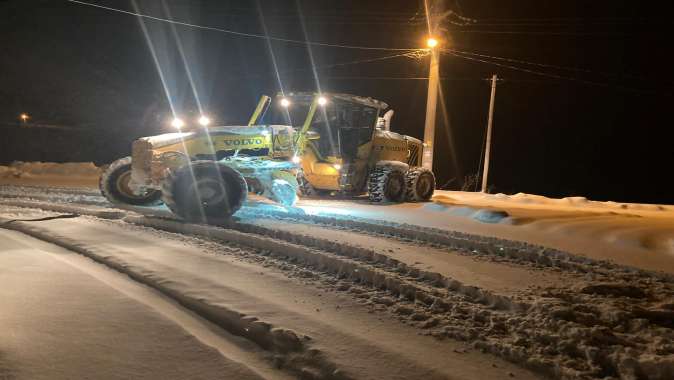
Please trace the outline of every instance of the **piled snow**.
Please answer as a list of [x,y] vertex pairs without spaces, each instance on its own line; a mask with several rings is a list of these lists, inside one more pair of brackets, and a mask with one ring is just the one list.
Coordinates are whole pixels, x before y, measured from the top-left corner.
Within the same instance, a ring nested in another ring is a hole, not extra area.
[[[437,191],[431,211],[445,211],[455,216],[458,209],[472,208],[489,210],[493,212],[505,212],[510,216],[497,221],[503,226],[495,226],[503,232],[516,233],[520,236],[539,238],[535,243],[557,241],[557,247],[575,252],[597,249],[600,244],[609,247],[619,254],[629,256],[634,260],[641,256],[674,255],[674,206],[667,205],[608,202],[591,201],[584,197],[570,197],[558,199],[535,195],[520,193],[512,195],[463,192]],[[466,216],[476,219],[474,214],[470,213]],[[657,269],[657,265],[650,269]]]
[[7,166],[0,166],[0,178],[19,177],[23,178],[28,177],[36,177],[40,176],[47,177],[99,177],[101,169],[90,162],[68,163],[36,162],[25,162],[17,161]]
[[613,212],[623,214],[631,214],[644,215],[650,212],[666,214],[670,217],[674,216],[674,206],[668,205],[627,203],[608,201],[593,201],[583,197],[548,198],[544,196],[522,193],[507,195],[502,193],[494,194],[488,194],[475,192],[443,191],[437,190],[432,201],[447,205],[468,205],[498,207],[505,206],[523,208],[567,211],[574,210],[578,211],[607,212]]

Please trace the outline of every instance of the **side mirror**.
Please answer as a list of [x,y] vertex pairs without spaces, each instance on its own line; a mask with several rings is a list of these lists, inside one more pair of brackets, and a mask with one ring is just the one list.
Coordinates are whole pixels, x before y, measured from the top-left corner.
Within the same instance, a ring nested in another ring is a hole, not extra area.
[[309,140],[316,140],[321,138],[319,137],[321,137],[319,133],[314,131],[307,131],[305,135],[306,139]]

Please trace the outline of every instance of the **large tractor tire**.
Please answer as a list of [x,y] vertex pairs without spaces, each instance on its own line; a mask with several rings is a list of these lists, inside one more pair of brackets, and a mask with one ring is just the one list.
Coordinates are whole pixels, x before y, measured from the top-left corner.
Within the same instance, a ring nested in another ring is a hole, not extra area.
[[162,188],[162,198],[164,202],[171,211],[182,219],[192,222],[205,223],[213,223],[229,217],[241,208],[247,197],[248,188],[244,177],[236,170],[226,165],[212,161],[195,161],[170,172],[164,181]]
[[405,176],[406,180],[406,200],[412,202],[426,202],[430,200],[435,190],[435,177],[432,171],[422,167],[415,167],[408,170]]
[[368,191],[370,201],[379,203],[386,202],[403,202],[406,194],[405,185],[405,169],[401,167],[393,165],[377,165],[370,174],[368,178]]
[[131,179],[131,157],[124,157],[112,163],[102,174],[99,180],[99,189],[106,199],[112,203],[146,206],[161,204],[161,191],[157,190],[147,190],[144,194],[138,195],[134,194],[130,188],[129,183]]

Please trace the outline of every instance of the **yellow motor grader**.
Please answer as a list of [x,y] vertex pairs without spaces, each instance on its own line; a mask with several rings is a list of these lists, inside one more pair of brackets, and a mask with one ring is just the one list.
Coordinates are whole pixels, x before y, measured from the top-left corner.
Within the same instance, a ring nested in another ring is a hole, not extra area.
[[241,207],[249,192],[253,192],[290,207],[297,201],[297,194],[312,196],[335,192],[352,195],[368,194],[370,201],[378,202],[428,201],[434,192],[435,180],[433,173],[421,167],[423,145],[421,140],[391,132],[389,128],[392,110],[382,115],[389,105],[375,99],[345,94],[288,93],[277,95],[275,101],[264,95],[246,126],[181,127],[178,132],[140,138],[133,143],[131,156],[113,162],[102,175],[100,181],[101,192],[111,202],[138,205],[151,205],[163,201],[171,211],[186,220],[207,222],[231,216]]

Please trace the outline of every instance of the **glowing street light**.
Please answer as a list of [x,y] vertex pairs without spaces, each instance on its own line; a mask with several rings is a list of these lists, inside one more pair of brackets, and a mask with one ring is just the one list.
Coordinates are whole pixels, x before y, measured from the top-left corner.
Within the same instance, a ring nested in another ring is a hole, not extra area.
[[207,117],[202,115],[198,120],[198,123],[203,126],[208,126],[211,122],[210,118]]
[[427,39],[426,43],[429,48],[433,48],[437,46],[439,43],[440,42],[436,39],[432,37],[431,37]]
[[286,98],[282,98],[280,101],[281,106],[285,107],[286,108],[290,106],[290,101]]
[[19,117],[24,124],[25,124],[30,117],[28,117],[30,116],[24,113],[21,113]]
[[183,127],[185,125],[183,120],[179,118],[174,118],[171,123],[171,125],[175,128],[179,129]]
[[327,99],[325,97],[321,96],[322,97],[319,97],[317,101],[319,105],[324,106],[326,103],[327,105]]

